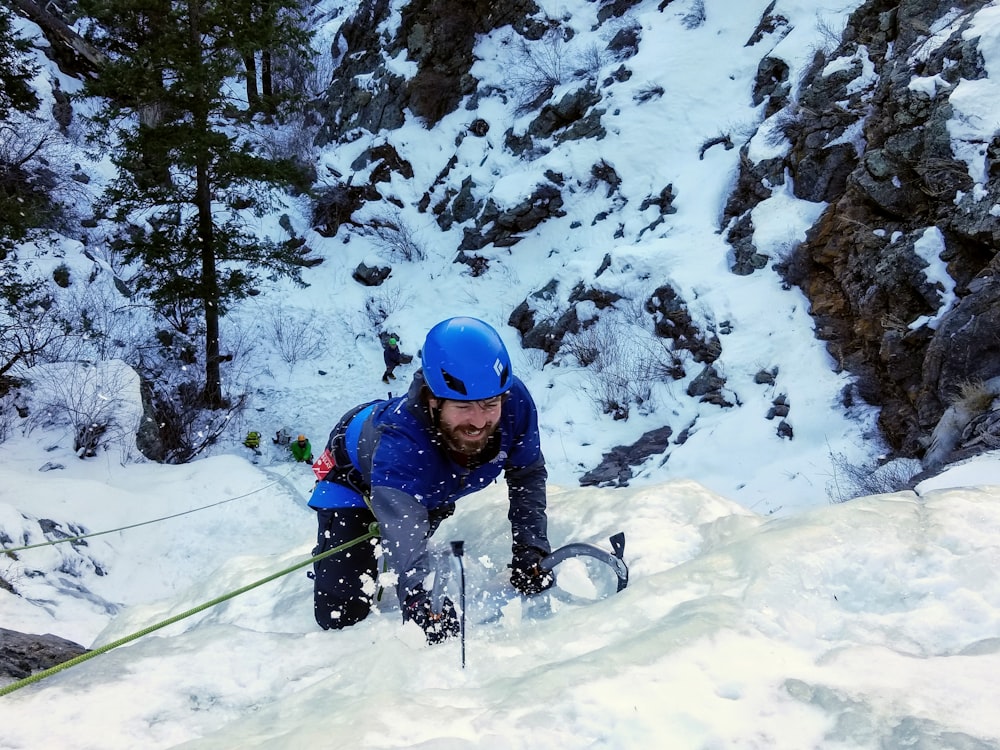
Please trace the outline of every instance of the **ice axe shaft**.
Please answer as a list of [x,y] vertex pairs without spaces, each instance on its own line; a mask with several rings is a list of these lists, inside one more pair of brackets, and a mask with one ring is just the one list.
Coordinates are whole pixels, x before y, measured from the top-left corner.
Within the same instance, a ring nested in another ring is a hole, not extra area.
[[463,560],[464,550],[464,541],[452,541],[451,544],[453,554],[458,563],[460,578],[460,629],[461,651],[461,661],[463,670],[466,664],[465,636],[466,628],[466,602],[464,566]]

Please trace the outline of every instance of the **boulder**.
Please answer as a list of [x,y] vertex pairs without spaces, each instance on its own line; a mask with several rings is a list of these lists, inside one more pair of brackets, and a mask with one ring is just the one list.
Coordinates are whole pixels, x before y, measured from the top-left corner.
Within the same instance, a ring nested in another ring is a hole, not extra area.
[[9,679],[13,681],[24,679],[34,673],[50,668],[87,652],[86,648],[72,641],[50,634],[41,635],[27,634],[0,627],[0,680]]

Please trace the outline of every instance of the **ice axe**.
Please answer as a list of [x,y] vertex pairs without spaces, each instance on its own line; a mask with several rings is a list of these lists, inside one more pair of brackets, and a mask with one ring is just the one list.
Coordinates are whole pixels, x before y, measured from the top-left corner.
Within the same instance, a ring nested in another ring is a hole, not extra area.
[[609,537],[613,552],[609,552],[595,545],[587,543],[571,543],[558,548],[539,562],[539,567],[546,571],[551,572],[556,565],[570,558],[581,556],[587,556],[592,557],[610,566],[616,574],[618,581],[617,592],[622,591],[628,585],[628,568],[623,559],[625,540],[624,531]]
[[464,669],[466,664],[466,587],[463,555],[464,557],[464,541],[451,541],[451,547],[452,559],[447,563],[443,563],[443,554],[439,556],[439,561],[437,565],[431,595],[431,610],[436,614],[441,614],[445,592],[450,580],[453,570],[452,561],[457,565],[459,576],[459,603],[460,621],[461,655],[462,668]]

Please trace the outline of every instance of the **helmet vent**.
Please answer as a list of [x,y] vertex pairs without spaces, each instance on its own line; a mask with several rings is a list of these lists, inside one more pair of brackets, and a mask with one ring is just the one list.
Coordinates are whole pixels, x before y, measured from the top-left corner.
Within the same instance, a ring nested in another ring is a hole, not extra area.
[[464,382],[458,378],[455,377],[446,371],[442,370],[441,373],[447,387],[454,391],[463,395],[468,395],[468,391]]

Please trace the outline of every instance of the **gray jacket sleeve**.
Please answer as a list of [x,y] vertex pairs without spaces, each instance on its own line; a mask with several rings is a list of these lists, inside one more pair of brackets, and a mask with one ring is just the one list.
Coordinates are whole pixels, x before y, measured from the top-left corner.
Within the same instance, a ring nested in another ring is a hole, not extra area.
[[430,565],[427,553],[427,537],[429,529],[428,510],[412,496],[398,489],[382,486],[372,487],[371,498],[372,508],[379,522],[380,535],[388,569],[396,573],[398,577],[396,591],[402,609],[406,598],[417,586],[421,585],[430,571]]
[[552,551],[547,537],[546,494],[547,472],[543,458],[540,454],[538,460],[527,466],[506,469],[505,476],[508,485],[509,507],[508,517],[511,524],[513,548],[521,545],[538,548],[547,554]]

